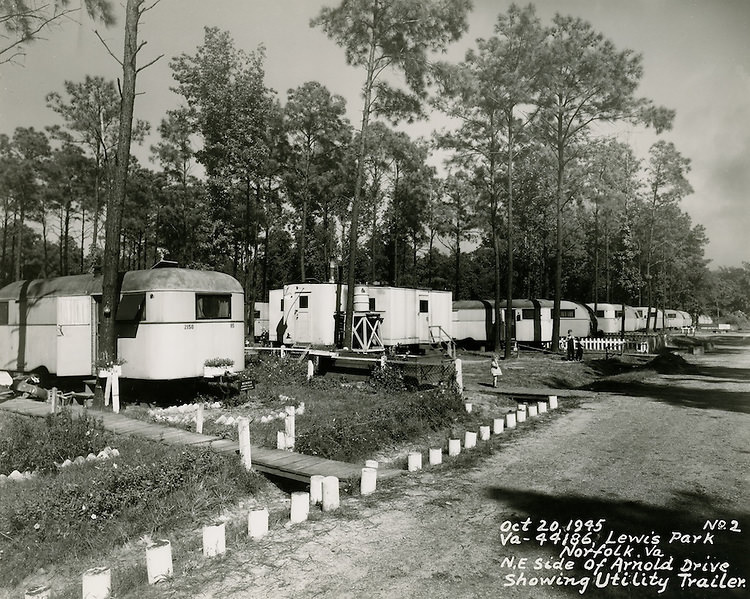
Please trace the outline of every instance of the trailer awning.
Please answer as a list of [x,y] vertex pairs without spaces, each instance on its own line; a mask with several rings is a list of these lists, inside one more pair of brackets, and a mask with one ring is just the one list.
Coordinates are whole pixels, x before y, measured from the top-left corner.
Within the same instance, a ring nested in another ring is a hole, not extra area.
[[116,316],[116,321],[135,321],[142,320],[145,315],[142,312],[145,302],[145,292],[135,293],[122,296],[118,305]]

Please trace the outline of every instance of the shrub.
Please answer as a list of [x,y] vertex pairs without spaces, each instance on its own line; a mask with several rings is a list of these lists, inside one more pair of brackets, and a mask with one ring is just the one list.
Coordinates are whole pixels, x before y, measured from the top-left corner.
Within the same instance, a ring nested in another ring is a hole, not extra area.
[[449,426],[467,416],[459,395],[443,388],[439,388],[418,394],[404,392],[394,396],[387,402],[374,402],[367,408],[352,409],[338,417],[330,414],[314,414],[312,409],[305,422],[298,427],[295,449],[300,452],[336,460],[354,462],[370,457],[376,452],[390,446],[395,442],[402,442],[416,439],[429,433]]
[[218,454],[206,449],[168,447],[151,441],[118,439],[122,458],[67,468],[54,477],[45,476],[28,482],[7,484],[0,487],[0,551],[0,579],[16,583],[38,568],[68,558],[88,558],[130,541],[134,542],[142,535],[167,531],[183,525],[193,526],[196,520],[211,517],[246,495],[256,493],[266,482],[259,474],[246,471],[236,457]]
[[13,415],[9,415],[0,425],[0,473],[9,474],[12,470],[50,472],[56,470],[55,463],[98,452],[111,443],[112,435],[104,430],[102,423],[86,413],[76,417],[67,407],[57,414],[50,414],[43,420]]
[[372,371],[369,378],[370,385],[388,391],[402,391],[406,389],[403,372],[402,370],[387,363],[383,365],[377,365]]

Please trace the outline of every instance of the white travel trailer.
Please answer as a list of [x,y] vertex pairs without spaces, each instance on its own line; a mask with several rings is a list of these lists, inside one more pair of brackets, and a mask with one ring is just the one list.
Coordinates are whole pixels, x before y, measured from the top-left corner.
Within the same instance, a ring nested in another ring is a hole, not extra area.
[[254,308],[253,331],[249,331],[252,335],[253,339],[258,340],[269,334],[269,302],[254,302]]
[[[623,304],[601,303],[590,303],[586,305],[593,310],[594,310],[598,325],[598,330],[606,334],[618,334],[622,332],[622,328]],[[636,309],[628,305],[624,305],[625,315],[625,332],[631,332],[639,329],[639,316]]]
[[[514,299],[512,303],[514,318],[511,335],[517,342],[542,347],[548,346],[551,342],[553,326],[552,312],[555,303],[551,300],[537,299]],[[454,333],[457,342],[468,345],[484,343],[492,338],[494,327],[494,300],[461,300],[453,303],[454,315]],[[561,299],[561,334],[565,334],[568,330],[572,330],[575,336],[586,337],[593,334],[596,324],[592,312],[582,304]],[[505,302],[500,307],[501,327],[505,321]],[[505,334],[501,330],[501,337]]]
[[[238,371],[244,369],[244,293],[238,281],[223,273],[174,268],[155,269],[125,272],[122,280],[120,300],[116,315],[117,357],[124,362],[121,367],[123,378],[147,380],[169,380],[202,377],[205,361],[218,358],[233,361],[228,370]],[[0,369],[63,376],[89,376],[96,374],[97,332],[101,314],[102,276],[85,274],[48,279],[16,282],[0,289]]]
[[648,311],[648,307],[644,306],[640,306],[636,308],[643,316],[643,324],[642,328],[645,329],[648,327],[650,331],[659,330],[665,327],[664,314],[663,310],[652,307],[650,313]]
[[664,313],[666,321],[665,328],[676,329],[681,329],[684,327],[688,327],[692,326],[692,317],[686,311],[667,309]]
[[[452,292],[422,289],[357,285],[355,289],[354,315],[367,316],[368,322],[378,321],[378,335],[381,346],[414,345],[429,344],[438,338],[440,328],[445,338],[450,339],[452,332]],[[317,346],[335,346],[337,299],[338,294],[338,312],[345,313],[347,286],[342,284],[339,291],[334,283],[303,283],[287,285],[282,289],[272,290],[269,294],[269,324],[270,340],[278,344],[305,344]]]

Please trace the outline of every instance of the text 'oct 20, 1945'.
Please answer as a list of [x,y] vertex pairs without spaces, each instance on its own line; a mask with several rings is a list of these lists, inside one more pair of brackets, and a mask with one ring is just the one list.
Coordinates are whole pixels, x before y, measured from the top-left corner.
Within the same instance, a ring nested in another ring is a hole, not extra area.
[[682,596],[689,597],[712,596],[747,596],[746,555],[750,551],[742,524],[736,520],[711,519],[700,522],[691,530],[670,529],[642,530],[642,526],[633,525],[634,532],[610,526],[605,518],[558,520],[529,519],[503,520],[500,526],[499,537],[502,554],[499,560],[502,586],[541,592],[541,587],[564,587],[566,591],[595,596],[600,593],[607,596],[618,590],[625,596]]

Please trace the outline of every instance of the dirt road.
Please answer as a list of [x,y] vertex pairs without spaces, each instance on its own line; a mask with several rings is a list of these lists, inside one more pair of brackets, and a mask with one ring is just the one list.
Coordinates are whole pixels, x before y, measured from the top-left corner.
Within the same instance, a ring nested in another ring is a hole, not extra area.
[[719,353],[689,359],[703,369],[687,377],[656,375],[618,393],[602,392],[569,412],[546,415],[532,428],[513,433],[515,439],[470,471],[431,469],[402,477],[395,490],[349,501],[337,517],[326,516],[292,527],[278,528],[264,540],[230,550],[225,558],[149,591],[146,596],[216,598],[275,597],[403,597],[408,598],[539,597],[740,597],[749,595],[750,556],[750,346],[718,348]]

